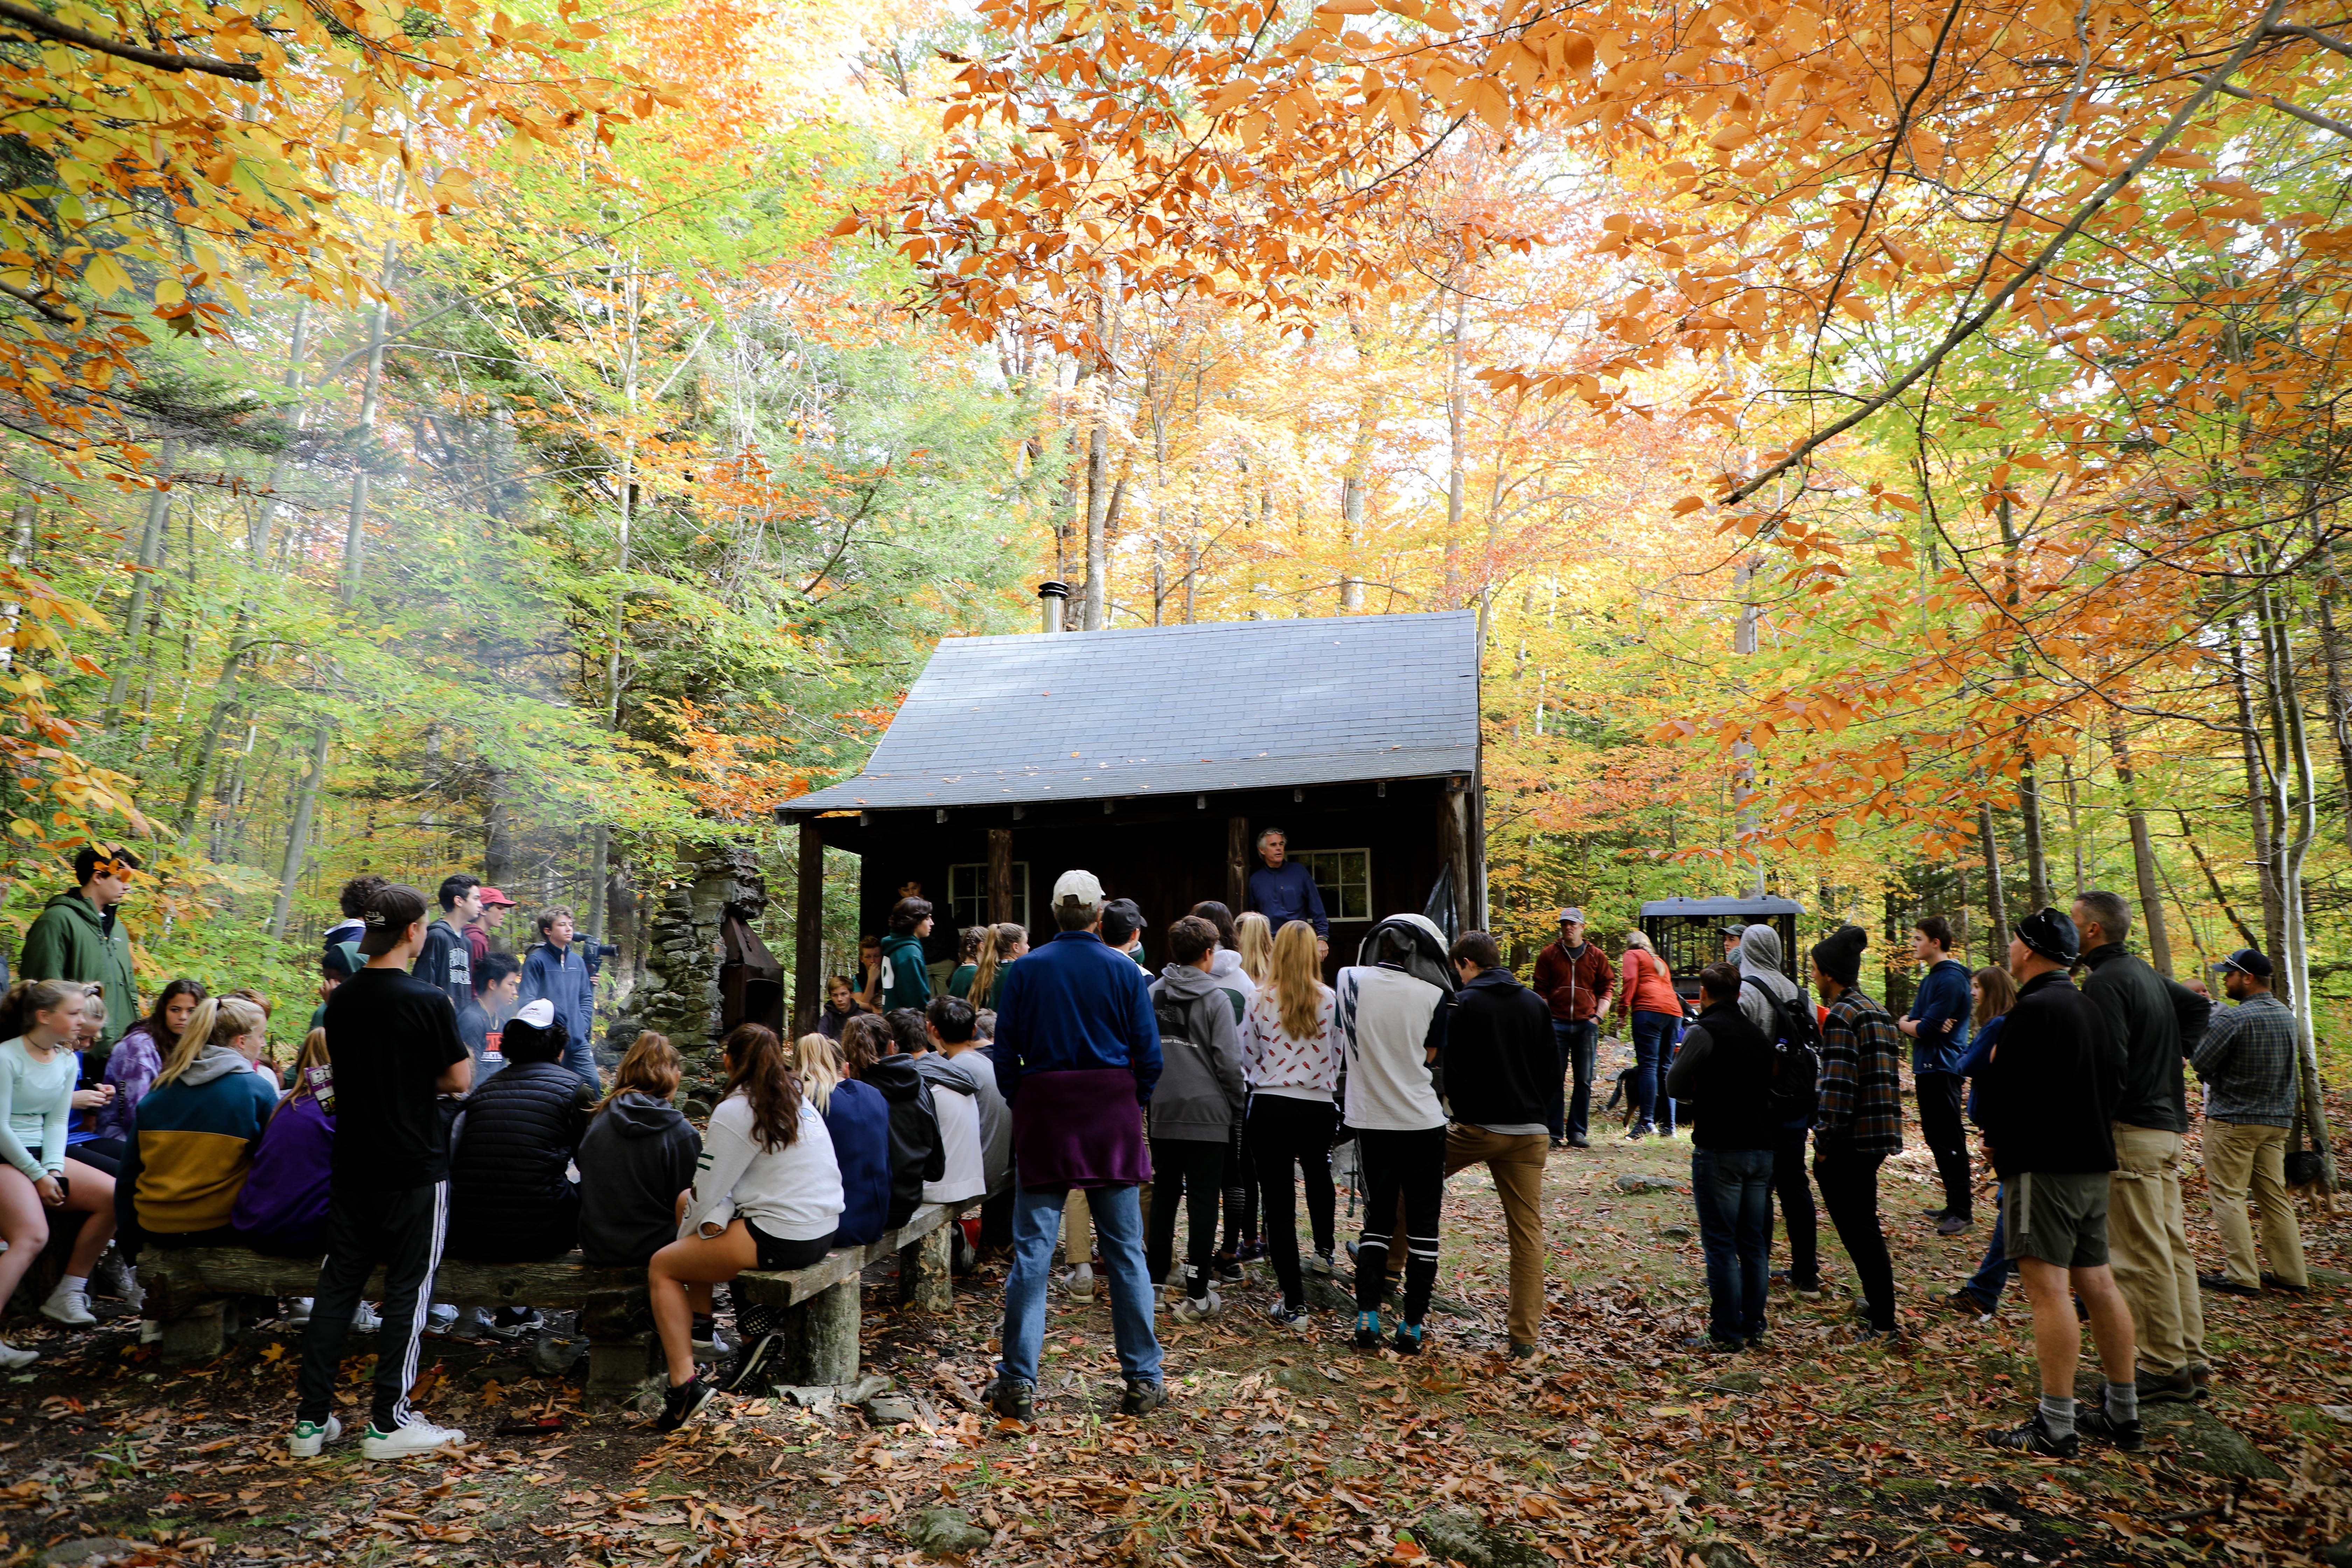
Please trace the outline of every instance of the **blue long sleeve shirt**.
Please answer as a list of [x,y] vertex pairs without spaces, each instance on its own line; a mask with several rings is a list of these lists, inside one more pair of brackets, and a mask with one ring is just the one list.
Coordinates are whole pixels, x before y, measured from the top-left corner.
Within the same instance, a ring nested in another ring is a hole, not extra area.
[[993,1054],[999,1089],[1010,1102],[1024,1073],[1125,1068],[1135,1073],[1139,1102],[1148,1101],[1161,1072],[1161,1049],[1144,972],[1125,952],[1110,948],[1091,931],[1064,931],[1003,970]]
[[1309,921],[1319,938],[1328,939],[1328,920],[1313,877],[1304,865],[1292,859],[1276,869],[1260,866],[1247,879],[1247,909],[1265,914],[1275,932],[1291,920]]
[[565,1025],[568,1038],[563,1062],[592,1087],[600,1083],[593,1050],[593,981],[576,948],[568,945],[561,951],[543,942],[530,951],[524,961],[519,993],[520,1005],[542,998],[551,1002],[557,1017]]
[[[1932,966],[1921,981],[1914,1004],[1906,1017],[1916,1022],[1917,1033],[1912,1044],[1913,1074],[1958,1074],[1969,1053],[1970,1016],[1973,1009],[1970,973],[1965,964],[1947,957]],[[1943,1031],[1946,1020],[1952,1022],[1949,1033]]]
[[1966,1056],[1959,1066],[1959,1073],[1969,1079],[1966,1110],[1970,1120],[1981,1128],[1981,1075],[1990,1062],[2002,1029],[2006,1015],[2001,1015],[1987,1021],[1974,1035]]

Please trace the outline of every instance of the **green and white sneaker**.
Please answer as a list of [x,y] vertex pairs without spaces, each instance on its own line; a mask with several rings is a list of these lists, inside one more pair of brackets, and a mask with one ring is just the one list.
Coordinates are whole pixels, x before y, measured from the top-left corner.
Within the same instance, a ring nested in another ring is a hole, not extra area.
[[338,1419],[331,1414],[323,1425],[298,1420],[288,1441],[289,1455],[295,1458],[310,1458],[319,1457],[324,1446],[337,1441],[341,1436],[341,1427]]
[[394,1460],[430,1455],[465,1441],[462,1430],[440,1427],[421,1420],[415,1420],[387,1433],[370,1424],[362,1443],[362,1456],[370,1460]]

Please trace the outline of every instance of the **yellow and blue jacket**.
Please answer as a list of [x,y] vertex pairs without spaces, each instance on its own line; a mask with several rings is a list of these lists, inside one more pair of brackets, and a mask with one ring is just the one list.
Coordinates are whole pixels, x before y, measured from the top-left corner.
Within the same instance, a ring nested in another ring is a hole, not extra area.
[[277,1090],[236,1050],[209,1044],[182,1076],[152,1090],[137,1106],[134,1207],[140,1228],[153,1234],[186,1234],[226,1226],[252,1162],[253,1151],[279,1101]]

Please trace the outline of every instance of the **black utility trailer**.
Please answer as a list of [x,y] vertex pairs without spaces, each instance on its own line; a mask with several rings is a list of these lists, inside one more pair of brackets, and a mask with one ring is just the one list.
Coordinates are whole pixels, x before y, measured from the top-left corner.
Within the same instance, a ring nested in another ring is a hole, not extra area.
[[1794,983],[1800,983],[1797,969],[1796,922],[1806,911],[1801,904],[1784,898],[1768,897],[1673,898],[1644,902],[1640,910],[1640,928],[1671,968],[1677,992],[1688,1006],[1696,1007],[1699,971],[1722,958],[1725,929],[1759,923],[1771,926],[1780,937],[1783,973]]

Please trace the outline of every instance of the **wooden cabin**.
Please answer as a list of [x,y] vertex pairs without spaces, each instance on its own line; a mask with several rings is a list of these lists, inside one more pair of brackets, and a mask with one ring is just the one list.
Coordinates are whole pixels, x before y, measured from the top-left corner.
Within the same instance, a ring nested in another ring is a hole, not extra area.
[[909,883],[937,909],[927,957],[952,961],[963,927],[1016,920],[1041,943],[1054,934],[1047,897],[1063,870],[1083,867],[1145,914],[1147,955],[1161,960],[1164,927],[1202,899],[1243,909],[1258,833],[1276,826],[1316,879],[1330,923],[1330,968],[1356,961],[1356,944],[1386,914],[1425,911],[1450,931],[1486,924],[1478,711],[1478,617],[1465,612],[1234,622],[943,639],[859,775],[776,807],[802,836],[793,960],[794,1013],[804,1024],[822,1002],[822,845],[860,855],[858,930],[877,934]]

